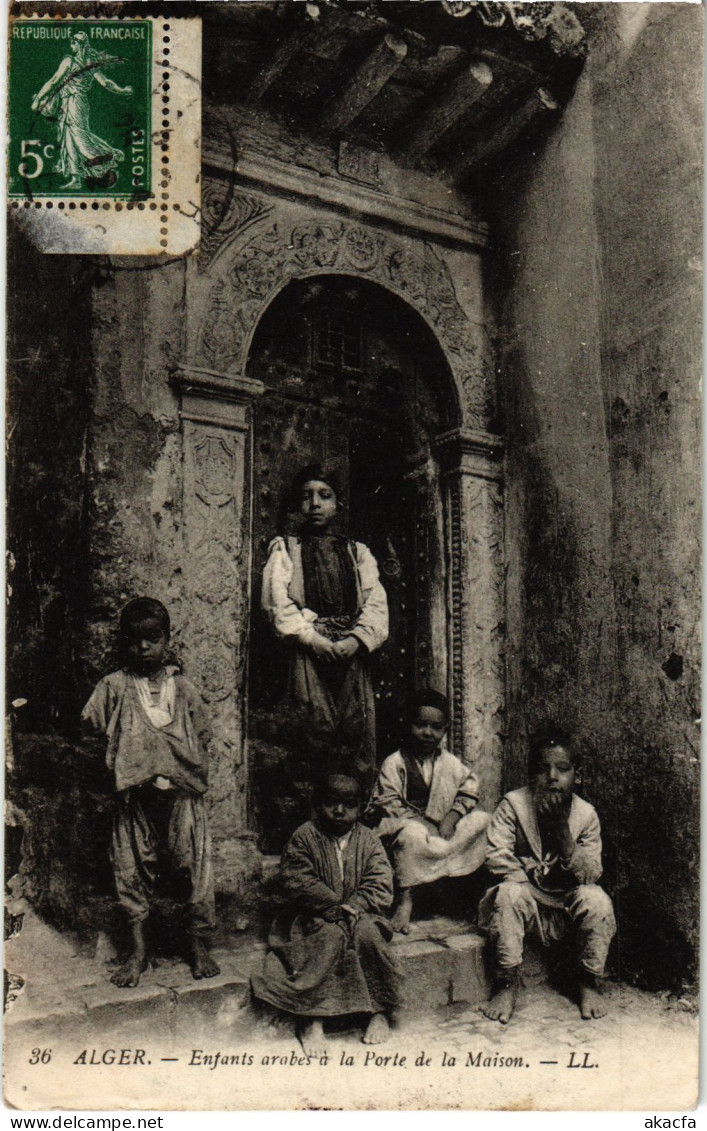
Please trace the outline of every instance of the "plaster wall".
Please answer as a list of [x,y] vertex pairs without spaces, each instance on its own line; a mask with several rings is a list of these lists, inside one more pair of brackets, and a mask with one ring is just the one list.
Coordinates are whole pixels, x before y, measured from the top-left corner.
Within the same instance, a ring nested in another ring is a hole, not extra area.
[[6,627],[7,641],[5,787],[7,832],[5,857],[6,879],[10,879],[8,914],[22,914],[27,899],[65,924],[70,921],[79,889],[100,887],[95,845],[101,838],[100,788],[77,743],[77,721],[84,691],[82,649],[88,569],[88,543],[85,522],[89,407],[93,393],[93,362],[83,330],[89,318],[93,274],[85,262],[42,257],[19,232],[11,228],[8,244],[8,275],[13,281],[13,300],[8,310],[7,390],[7,586]]
[[500,283],[503,331],[501,378],[507,415],[509,686],[508,786],[523,780],[526,733],[548,718],[577,729],[587,749],[583,791],[599,808],[605,836],[606,883],[621,909],[622,928],[616,962],[623,974],[678,987],[694,973],[697,907],[699,651],[699,448],[702,11],[687,5],[617,5],[585,8],[591,31],[590,55],[572,100],[550,135],[527,151],[512,176],[502,177],[496,221],[504,243]]

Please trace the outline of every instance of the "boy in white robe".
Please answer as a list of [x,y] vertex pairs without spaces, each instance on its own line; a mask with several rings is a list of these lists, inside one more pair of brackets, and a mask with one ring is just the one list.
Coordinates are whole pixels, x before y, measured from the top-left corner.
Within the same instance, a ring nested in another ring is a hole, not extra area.
[[546,945],[572,934],[574,945],[579,1006],[583,1020],[604,1016],[606,1010],[600,994],[600,983],[616,926],[611,899],[597,883],[602,873],[600,822],[594,807],[573,792],[578,755],[572,737],[558,730],[541,732],[531,741],[529,763],[531,785],[507,793],[494,813],[488,831],[487,867],[497,882],[480,903],[479,925],[488,932],[496,963],[496,991],[483,1011],[490,1019],[506,1024],[514,1011],[518,992],[525,934],[532,932]]
[[409,933],[415,888],[444,878],[464,876],[477,870],[484,862],[487,847],[485,830],[490,816],[477,808],[479,792],[478,780],[470,767],[443,747],[448,721],[447,699],[437,691],[427,690],[416,695],[410,715],[406,740],[400,750],[386,758],[380,769],[368,810],[368,821],[376,823],[376,829],[392,858],[398,894],[392,922],[395,931]]

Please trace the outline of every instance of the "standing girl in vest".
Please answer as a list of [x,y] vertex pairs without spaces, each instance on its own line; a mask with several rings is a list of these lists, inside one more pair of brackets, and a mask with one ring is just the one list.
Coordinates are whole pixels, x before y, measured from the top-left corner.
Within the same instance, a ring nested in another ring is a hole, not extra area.
[[307,750],[313,774],[333,766],[353,772],[370,786],[375,772],[375,710],[368,656],[386,641],[388,634],[388,609],[385,591],[380,582],[376,561],[366,546],[332,530],[340,505],[335,479],[319,465],[310,465],[301,470],[293,483],[292,506],[303,517],[299,535],[273,539],[263,577],[262,607],[275,633],[289,649],[287,700],[293,745]]

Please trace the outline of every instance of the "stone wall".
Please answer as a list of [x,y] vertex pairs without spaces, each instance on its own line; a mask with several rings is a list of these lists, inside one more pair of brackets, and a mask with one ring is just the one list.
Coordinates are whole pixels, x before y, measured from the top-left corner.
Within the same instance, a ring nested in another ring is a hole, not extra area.
[[85,694],[85,627],[88,615],[89,543],[85,524],[90,410],[94,393],[94,363],[88,331],[95,270],[93,262],[42,255],[12,226],[8,238],[8,270],[14,300],[8,306],[7,430],[8,440],[7,491],[7,695],[8,735],[6,791],[9,828],[6,874],[20,873],[12,892],[29,898],[64,922],[70,922],[80,888],[101,889],[107,868],[95,851],[105,832],[100,813],[104,790],[100,776],[78,743],[78,717]]
[[506,391],[509,660],[508,786],[523,780],[526,732],[548,716],[578,729],[586,745],[584,793],[600,807],[606,843],[606,883],[620,906],[622,927],[617,963],[622,974],[677,987],[694,974],[697,906],[699,651],[699,425],[700,327],[702,11],[689,5],[611,5],[581,11],[592,35],[588,61],[570,104],[550,134],[530,147],[496,181],[495,223],[504,246],[496,281],[505,332],[500,381]]

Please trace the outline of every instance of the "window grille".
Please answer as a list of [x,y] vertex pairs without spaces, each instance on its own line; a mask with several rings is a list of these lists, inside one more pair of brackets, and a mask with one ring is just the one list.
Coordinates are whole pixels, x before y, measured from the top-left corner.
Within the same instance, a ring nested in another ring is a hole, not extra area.
[[361,372],[363,367],[361,325],[358,319],[341,311],[329,310],[320,313],[315,326],[315,361],[320,364],[346,371]]

